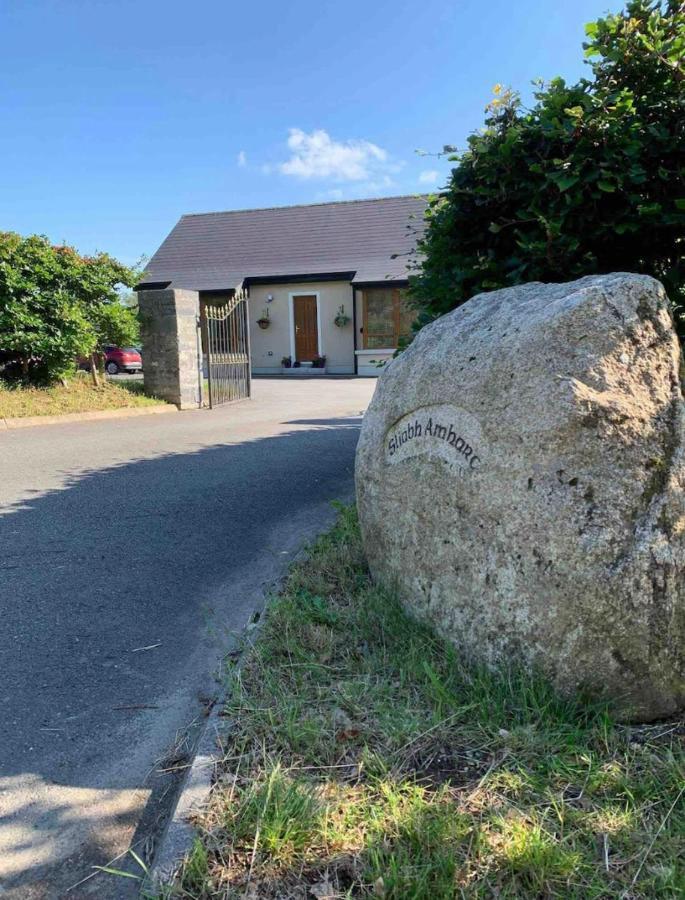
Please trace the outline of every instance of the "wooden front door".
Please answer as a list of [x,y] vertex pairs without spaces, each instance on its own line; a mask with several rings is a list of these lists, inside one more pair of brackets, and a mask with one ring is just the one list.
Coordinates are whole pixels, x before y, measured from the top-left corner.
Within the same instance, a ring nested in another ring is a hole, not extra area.
[[295,352],[296,360],[300,362],[312,361],[318,354],[318,329],[317,300],[315,295],[301,295],[293,297],[295,340]]

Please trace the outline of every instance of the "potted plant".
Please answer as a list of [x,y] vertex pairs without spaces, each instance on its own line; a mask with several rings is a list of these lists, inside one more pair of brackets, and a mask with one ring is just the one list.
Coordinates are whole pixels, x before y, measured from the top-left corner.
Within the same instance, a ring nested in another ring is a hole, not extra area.
[[268,308],[265,308],[262,313],[262,315],[257,321],[258,326],[263,329],[269,328],[270,322],[270,317]]
[[284,356],[281,361],[281,364],[283,368],[291,368],[292,366],[292,361],[291,356]]
[[312,363],[312,368],[316,368],[321,369],[325,368],[326,361],[326,357],[318,355],[313,358]]
[[334,323],[336,326],[341,328],[346,326],[350,321],[350,317],[346,314],[344,309],[344,305],[341,305],[334,319]]

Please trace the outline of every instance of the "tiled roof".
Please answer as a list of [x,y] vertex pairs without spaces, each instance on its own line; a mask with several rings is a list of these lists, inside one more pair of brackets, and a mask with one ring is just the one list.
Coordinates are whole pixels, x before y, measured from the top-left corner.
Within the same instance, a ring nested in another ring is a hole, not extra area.
[[246,278],[326,274],[354,272],[354,282],[376,282],[406,279],[408,261],[423,223],[426,198],[418,195],[273,208],[183,215],[150,261],[143,279],[144,283],[170,282],[172,287],[200,290],[225,289],[237,286]]

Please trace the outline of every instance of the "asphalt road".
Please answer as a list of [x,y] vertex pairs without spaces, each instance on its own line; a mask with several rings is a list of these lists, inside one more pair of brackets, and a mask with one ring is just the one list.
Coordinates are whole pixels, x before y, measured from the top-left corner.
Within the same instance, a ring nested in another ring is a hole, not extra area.
[[373,379],[321,381],[256,380],[253,400],[213,410],[0,432],[0,897],[4,900],[56,898],[123,898],[133,892],[136,882],[99,873],[91,867],[108,863],[132,845],[149,859],[204,711],[215,694],[224,656],[263,601],[263,597],[306,541],[333,521],[330,500],[353,496],[353,460],[361,414],[373,393]]

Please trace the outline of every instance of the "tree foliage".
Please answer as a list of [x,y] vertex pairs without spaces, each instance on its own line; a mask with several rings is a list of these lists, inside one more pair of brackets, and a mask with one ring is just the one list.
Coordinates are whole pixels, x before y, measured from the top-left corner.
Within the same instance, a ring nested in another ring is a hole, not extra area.
[[685,301],[685,4],[676,0],[631,0],[624,11],[587,25],[585,49],[593,77],[568,86],[560,77],[547,84],[538,83],[532,108],[524,109],[517,94],[496,85],[483,130],[469,137],[467,151],[449,156],[457,163],[443,192],[429,201],[426,232],[418,248],[424,256],[420,273],[412,279],[412,292],[422,311],[423,323],[463,303],[476,293],[533,280],[561,281],[593,273],[628,271],[651,274],[663,281],[675,306]]
[[107,343],[122,344],[134,343],[139,335],[136,312],[123,306],[117,289],[119,285],[133,286],[137,273],[104,253],[82,257],[70,246],[54,246],[43,236],[22,237],[11,232],[0,233],[0,346],[5,362],[16,361],[18,370],[23,376],[52,381],[74,372],[76,358],[89,356],[98,351]]

